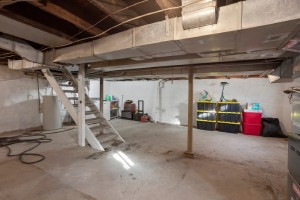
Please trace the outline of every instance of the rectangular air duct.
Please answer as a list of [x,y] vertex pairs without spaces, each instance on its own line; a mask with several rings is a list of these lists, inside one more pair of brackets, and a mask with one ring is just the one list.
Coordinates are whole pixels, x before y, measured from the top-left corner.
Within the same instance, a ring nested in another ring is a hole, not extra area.
[[271,83],[279,83],[290,82],[293,80],[294,68],[294,63],[293,59],[287,59],[283,61],[281,65],[277,68],[269,75],[268,74],[268,78],[270,82]]
[[300,53],[300,39],[292,39],[294,40],[290,40],[283,48],[283,50],[289,51],[296,52]]
[[182,12],[182,22],[184,30],[196,28],[208,25],[216,24],[217,22],[217,10],[216,1],[214,0],[202,0],[198,1],[192,0],[182,0],[182,7],[183,5]]

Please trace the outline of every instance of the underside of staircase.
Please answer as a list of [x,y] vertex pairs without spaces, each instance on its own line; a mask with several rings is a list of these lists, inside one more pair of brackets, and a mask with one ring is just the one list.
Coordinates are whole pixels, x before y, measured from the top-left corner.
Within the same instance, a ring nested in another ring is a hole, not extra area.
[[101,151],[105,151],[105,149],[110,147],[111,145],[115,145],[124,142],[123,138],[119,134],[110,123],[106,120],[93,101],[85,92],[84,85],[85,81],[84,77],[81,81],[78,76],[78,80],[66,67],[61,67],[60,69],[62,77],[62,81],[58,81],[53,75],[49,69],[41,69],[44,75],[52,87],[62,103],[78,127],[78,144],[81,146],[85,146],[85,140],[93,148]]

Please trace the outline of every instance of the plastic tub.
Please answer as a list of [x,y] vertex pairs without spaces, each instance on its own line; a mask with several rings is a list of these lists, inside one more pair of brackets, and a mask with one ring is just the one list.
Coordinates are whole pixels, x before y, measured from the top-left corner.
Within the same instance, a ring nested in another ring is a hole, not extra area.
[[261,130],[262,125],[260,124],[249,124],[243,123],[242,129],[244,134],[249,135],[251,135],[260,136]]
[[258,111],[244,111],[243,114],[243,123],[248,124],[261,124],[262,112],[260,111],[256,112]]
[[225,122],[218,122],[218,130],[222,132],[232,133],[236,133],[235,134],[239,132],[240,128],[240,124],[229,123]]
[[208,121],[207,122],[203,121],[197,121],[197,128],[199,129],[212,131],[215,130],[216,122],[212,122]]

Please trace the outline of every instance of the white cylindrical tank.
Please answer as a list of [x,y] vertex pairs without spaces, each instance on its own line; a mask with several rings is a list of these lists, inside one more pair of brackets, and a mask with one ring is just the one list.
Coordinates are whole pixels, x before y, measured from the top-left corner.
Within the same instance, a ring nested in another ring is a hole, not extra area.
[[46,130],[51,130],[58,129],[62,127],[61,114],[61,106],[59,100],[57,96],[43,96],[43,129]]

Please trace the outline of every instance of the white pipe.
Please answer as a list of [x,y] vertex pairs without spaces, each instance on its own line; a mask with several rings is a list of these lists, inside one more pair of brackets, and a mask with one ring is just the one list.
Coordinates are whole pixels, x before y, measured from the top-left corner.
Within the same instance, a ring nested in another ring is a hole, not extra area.
[[160,103],[160,90],[165,87],[164,86],[165,80],[161,79],[160,79],[157,86],[157,95],[155,103],[155,107],[156,111],[155,114],[155,118],[154,122],[157,123],[158,119],[157,121],[158,115],[159,115],[161,111],[159,107],[158,106]]

